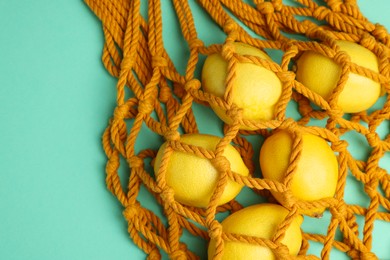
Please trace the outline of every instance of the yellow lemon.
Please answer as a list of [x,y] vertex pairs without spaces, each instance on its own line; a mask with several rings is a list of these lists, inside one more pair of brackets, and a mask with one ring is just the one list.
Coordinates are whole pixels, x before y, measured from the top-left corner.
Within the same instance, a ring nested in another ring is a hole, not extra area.
[[[306,201],[311,201],[334,196],[336,189],[338,177],[338,164],[336,156],[328,144],[325,140],[317,136],[309,134],[303,134],[302,139],[302,152],[298,162],[296,171],[291,182],[291,192],[298,199]],[[260,152],[260,164],[263,177],[266,178],[283,182],[286,171],[289,165],[290,156],[292,151],[293,138],[287,131],[278,131],[265,140]],[[322,215],[324,208],[319,208],[314,210],[306,210],[302,212],[307,215],[317,217]],[[283,205],[287,206],[281,194],[271,191],[275,198]]]
[[[308,51],[303,53],[297,62],[297,67],[296,78],[307,87],[320,95],[327,100],[336,86],[341,74],[341,66],[329,58],[312,51]],[[354,73],[350,73],[347,81],[338,99],[338,104],[343,111],[347,113],[352,113],[364,111],[371,107],[378,99],[381,92],[381,88],[380,84],[366,77]],[[374,53],[359,44],[347,41],[336,41],[342,51],[349,55],[352,62],[358,65],[372,70],[378,73],[378,60]]]
[[[174,150],[169,160],[166,175],[166,179],[167,185],[171,187],[174,192],[174,196],[177,201],[186,205],[198,207],[206,207],[212,195],[219,177],[219,173],[209,159],[203,158]],[[211,150],[215,149],[220,140],[220,137],[202,134],[187,134],[181,136],[180,141],[185,144],[197,146]],[[249,175],[249,170],[244,163],[238,151],[232,145],[228,145],[223,154],[230,164],[230,169],[239,174],[245,176]],[[229,180],[219,201],[219,205],[226,203],[233,199],[241,190],[243,186],[233,181]],[[157,154],[155,161],[154,169],[156,173],[160,167],[163,154],[167,144],[165,142],[160,148]]]
[[[251,236],[268,239],[272,239],[277,230],[279,224],[281,224],[290,211],[280,205],[265,203],[247,207],[234,213],[228,217],[221,223],[224,232]],[[274,254],[269,248],[260,246],[237,242],[225,242],[224,247],[224,253],[222,259],[227,260],[241,260],[254,259],[271,260],[276,259]],[[281,241],[289,250],[290,255],[297,255],[300,249],[302,242],[302,234],[300,229],[303,219],[300,215],[295,217],[290,225],[285,232],[283,239]],[[208,259],[212,259],[215,252],[215,241],[211,240],[209,245],[208,254]]]
[[[282,84],[275,73],[261,66],[248,63],[239,63],[236,68],[236,76],[233,87],[233,103],[243,110],[243,118],[250,120],[268,120],[274,118],[275,106],[281,96],[282,90]],[[202,86],[205,92],[211,93],[218,97],[223,97],[225,93],[228,61],[224,60],[220,53],[209,55],[204,64],[202,72]],[[267,54],[259,49],[243,43],[234,43],[235,51],[241,55],[250,55],[269,60],[271,60]],[[233,120],[227,116],[225,111],[216,106],[210,105],[216,114],[226,123],[231,124]]]

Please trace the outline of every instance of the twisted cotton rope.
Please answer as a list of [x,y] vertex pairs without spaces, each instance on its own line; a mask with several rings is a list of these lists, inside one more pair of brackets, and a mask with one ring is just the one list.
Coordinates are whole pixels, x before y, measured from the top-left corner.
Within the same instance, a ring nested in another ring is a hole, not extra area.
[[[237,241],[269,247],[280,259],[318,259],[306,255],[309,245],[308,240],[322,243],[321,259],[329,259],[331,248],[336,248],[355,259],[377,259],[371,251],[375,219],[390,222],[390,213],[379,211],[379,206],[390,211],[390,178],[387,171],[379,167],[379,162],[390,149],[390,134],[383,139],[375,132],[381,124],[390,118],[389,86],[390,82],[389,58],[390,36],[383,26],[369,22],[359,10],[356,1],[327,0],[327,7],[319,6],[312,0],[297,0],[299,7],[285,6],[281,0],[267,2],[258,0],[252,5],[236,0],[198,0],[201,6],[224,31],[227,36],[224,45],[216,44],[206,47],[198,37],[188,0],[171,0],[181,27],[181,32],[190,50],[184,76],[178,72],[163,45],[161,4],[160,0],[149,0],[147,22],[141,15],[141,0],[84,0],[102,22],[105,40],[102,60],[109,73],[117,78],[117,105],[103,137],[103,146],[108,158],[106,169],[106,181],[108,189],[116,196],[125,209],[123,213],[128,222],[128,231],[134,243],[148,254],[148,259],[161,259],[160,249],[164,250],[173,259],[198,259],[180,240],[183,229],[206,240],[213,238],[216,242],[215,260],[222,258],[225,241]],[[218,212],[235,212],[243,207],[235,200],[221,206],[216,205],[229,178],[244,185],[272,201],[269,190],[282,192],[292,209],[271,240],[222,232],[222,227],[215,217]],[[335,197],[311,202],[300,201],[292,196],[289,187],[302,146],[301,137],[303,133],[310,133],[321,137],[330,142],[338,157],[339,167],[339,178]],[[283,84],[282,95],[277,105],[275,119],[261,122],[243,119],[240,110],[232,102],[232,91],[236,65],[243,62],[258,64],[276,73]],[[210,159],[219,172],[220,176],[208,207],[204,209],[185,206],[175,201],[173,191],[167,185],[165,179],[167,164],[173,151],[179,151]],[[289,166],[284,183],[254,177],[253,146],[242,136],[260,134],[267,137],[274,128],[284,129],[292,133],[295,138]],[[330,98],[326,100],[295,80],[295,73],[289,69],[289,64],[305,50],[311,50],[331,58],[341,66],[342,71],[340,79]],[[347,120],[337,105],[337,100],[349,73],[361,74],[382,84],[386,99],[383,107],[369,114],[362,112],[353,115]],[[224,126],[224,136],[214,151],[181,143],[179,129],[186,133],[198,133],[197,123],[192,108],[193,102],[220,107],[233,119],[234,124]],[[287,248],[280,243],[284,233],[299,210],[327,206],[332,216],[326,235],[304,233],[304,239],[298,257],[289,256]],[[228,62],[228,71],[225,96],[221,98],[202,91],[200,83],[194,76],[200,54],[208,55],[219,51]],[[149,147],[136,153],[136,143],[143,124],[149,129],[167,140],[168,144],[163,156],[160,169],[155,175],[149,170],[145,161],[154,159],[157,152]],[[350,62],[349,57],[338,49],[335,39],[356,42],[370,50],[379,58],[379,74]],[[364,189],[370,200],[368,208],[346,204],[343,198],[348,172],[364,185]],[[283,50],[283,56],[280,64],[255,57],[238,55],[233,48],[236,40],[260,48]],[[353,130],[365,137],[372,150],[367,160],[363,161],[355,159],[348,150],[348,143],[340,139],[344,134]],[[225,148],[232,141],[250,171],[250,176],[245,177],[231,171],[228,163],[222,155]],[[162,206],[167,222],[167,227],[156,214],[142,206],[137,198],[143,184]],[[121,157],[126,159],[131,170],[127,189],[122,188],[118,172]],[[291,100],[297,102],[301,118],[295,121],[286,117],[286,107]],[[363,239],[358,238],[358,226],[355,215],[364,215]],[[298,21],[295,15],[310,17],[327,23],[320,27],[308,20]],[[232,19],[232,14],[262,39],[252,37],[246,30]],[[310,119],[327,119],[325,127],[308,126]],[[285,35],[300,34],[310,39],[306,41],[293,40]],[[342,242],[334,239],[338,228],[343,235]],[[255,131],[239,130],[240,125],[260,129]],[[312,108],[310,101],[318,106],[320,110]],[[359,122],[366,122],[367,127]],[[130,121],[132,126],[127,130]]]

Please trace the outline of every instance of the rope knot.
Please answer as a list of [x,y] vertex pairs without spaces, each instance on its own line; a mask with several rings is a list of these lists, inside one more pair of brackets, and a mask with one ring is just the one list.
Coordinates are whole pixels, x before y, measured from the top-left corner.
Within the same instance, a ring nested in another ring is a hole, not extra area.
[[296,259],[290,256],[288,247],[286,245],[279,243],[277,243],[275,249],[272,249],[272,250],[275,255],[276,259],[282,259],[289,260]]
[[127,160],[131,168],[135,169],[138,168],[143,168],[143,160],[140,158],[136,156],[133,156],[131,157]]
[[195,38],[197,39],[192,39],[188,41],[188,46],[189,44],[190,49],[196,49],[200,48],[204,46],[203,41],[199,40],[201,39]]
[[327,111],[327,112],[329,115],[329,117],[334,118],[341,118],[344,114],[344,113],[341,109],[337,108],[334,108]]
[[124,104],[125,105],[121,105],[115,108],[114,113],[114,118],[117,119],[121,120],[125,118],[128,111],[128,106]]
[[164,57],[158,56],[153,56],[152,59],[152,66],[153,68],[158,67],[163,68],[161,67],[166,67],[168,66],[168,62],[167,61]]
[[180,250],[176,250],[170,254],[170,258],[174,260],[186,260],[187,258],[186,253],[184,251]]
[[375,173],[375,177],[372,177],[376,180],[374,181],[379,180],[383,183],[385,181],[387,181],[387,179],[386,179],[388,176],[387,172],[384,170],[379,170]]
[[210,239],[216,239],[222,236],[223,230],[222,226],[217,220],[213,220],[210,225],[208,233],[209,233]]
[[300,205],[296,205],[297,201],[297,200],[294,196],[290,188],[288,187],[286,188],[288,189],[284,192],[279,193],[283,202],[283,204],[286,208],[291,209],[295,205],[300,209],[302,209],[298,206]]
[[298,54],[299,52],[299,48],[298,48],[296,40],[289,40],[287,41],[282,43],[282,47],[285,52],[291,52],[295,54]]
[[339,140],[337,141],[332,143],[331,146],[332,150],[333,150],[337,152],[345,151],[346,150],[348,146],[348,142],[347,142],[343,140]]
[[165,139],[168,141],[176,141],[180,139],[180,133],[178,131],[174,130],[171,130],[167,131],[164,135]]
[[283,121],[279,128],[282,129],[286,130],[293,129],[297,128],[298,124],[297,123],[294,119],[290,118],[287,118],[287,119]]
[[[339,1],[329,1],[328,4],[331,9],[335,12],[340,12],[341,8],[341,2]],[[345,4],[346,6],[346,3]]]
[[231,19],[229,19],[225,24],[223,28],[225,32],[227,35],[226,42],[232,42],[236,40],[239,36],[238,31],[239,33],[239,28],[238,24]]
[[235,46],[231,43],[233,42],[228,42],[224,44],[222,48],[222,52],[221,53],[223,58],[227,61],[231,60],[235,51]]
[[128,56],[124,57],[121,63],[121,70],[128,71],[130,71],[134,63],[135,59],[133,57],[129,57]]
[[242,110],[243,109],[236,107],[238,106],[233,105],[230,109],[226,110],[226,115],[230,118],[234,120],[239,120],[241,118]]
[[292,82],[295,78],[295,73],[294,73],[290,71],[280,71],[282,72],[277,72],[277,75],[281,81],[285,83]]
[[225,23],[224,27],[223,25],[223,31],[224,29],[225,33],[229,35],[230,34],[238,30],[238,26],[237,23],[230,19]]
[[274,5],[273,7],[272,3],[268,2],[265,2],[261,3],[256,6],[257,8],[260,12],[261,13],[265,15],[266,15],[270,14],[274,12]]
[[313,16],[319,20],[324,20],[327,16],[331,14],[331,10],[323,6],[319,6],[313,13]]
[[214,158],[211,160],[213,165],[216,169],[218,172],[222,172],[226,171],[230,169],[230,163],[228,159],[224,156],[216,156],[218,157]]
[[373,147],[377,146],[380,142],[381,140],[379,136],[376,132],[371,132],[366,135],[366,138],[371,147]]
[[[373,187],[377,185],[374,185],[378,182],[379,178],[376,176],[369,175],[369,179],[368,181],[364,186],[364,190],[370,198],[373,198],[377,196],[377,191],[375,187]],[[375,165],[375,171],[377,171],[377,167]]]
[[174,192],[170,187],[166,187],[166,189],[165,187],[160,195],[163,200],[169,204],[171,204],[174,200]]
[[152,100],[146,99],[139,101],[138,109],[139,113],[141,113],[145,115],[149,115],[154,109],[154,106],[152,104]]
[[306,28],[306,35],[311,38],[316,38],[319,31],[324,30],[322,28],[317,26],[312,22],[308,20],[304,20],[303,23]]
[[272,2],[274,7],[275,11],[281,11],[283,7],[283,5],[282,0],[275,0]]
[[136,204],[132,204],[128,206],[127,206],[123,212],[124,217],[129,221],[133,219],[140,211],[140,207],[138,203],[134,203]]
[[367,33],[361,40],[360,43],[362,46],[370,50],[374,49],[374,48],[377,43],[374,37]]
[[334,207],[330,207],[330,211],[336,218],[340,220],[341,219],[345,218],[347,211],[347,209],[344,202],[343,201],[339,201]]
[[159,260],[161,259],[161,255],[158,249],[156,248],[154,248],[151,252],[150,250],[149,256],[148,254],[147,260]]
[[197,79],[192,79],[188,81],[187,81],[184,86],[184,87],[187,92],[191,92],[191,90],[198,90],[200,88],[201,84],[199,80]]
[[337,52],[333,58],[336,63],[338,64],[345,65],[349,62],[350,62],[350,57],[347,53],[343,51],[338,51],[340,52]]
[[379,24],[375,24],[375,28],[372,32],[372,35],[377,38],[380,39],[384,39],[386,38],[388,34],[386,28],[383,26]]

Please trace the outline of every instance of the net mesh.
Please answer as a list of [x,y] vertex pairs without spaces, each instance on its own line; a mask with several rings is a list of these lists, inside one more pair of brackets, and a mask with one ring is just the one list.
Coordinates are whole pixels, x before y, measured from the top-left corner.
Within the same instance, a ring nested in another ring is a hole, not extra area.
[[[172,0],[172,5],[183,36],[188,46],[189,54],[185,70],[176,68],[163,43],[162,9],[160,0],[148,0],[147,19],[141,16],[141,0],[84,0],[101,21],[105,39],[102,60],[107,71],[117,79],[116,91],[117,96],[115,109],[103,136],[103,146],[108,159],[106,167],[106,185],[125,209],[123,214],[128,223],[128,231],[134,243],[148,255],[148,259],[160,259],[162,249],[173,259],[199,259],[181,240],[184,230],[205,240],[213,239],[217,242],[214,259],[221,259],[226,241],[237,241],[269,247],[278,259],[329,259],[333,247],[356,259],[377,259],[372,250],[374,224],[375,220],[390,221],[390,179],[387,170],[380,167],[380,162],[390,150],[390,136],[387,129],[385,135],[379,135],[377,129],[390,119],[390,103],[388,94],[390,90],[389,59],[390,36],[383,26],[371,23],[360,11],[355,0],[329,0],[321,3],[310,0],[297,0],[294,6],[288,5],[279,0],[246,2],[235,0],[198,0],[197,2],[226,35],[224,42],[206,45],[198,36],[191,8],[188,0]],[[335,197],[308,202],[300,200],[292,196],[286,196],[290,212],[271,239],[266,239],[224,232],[216,216],[220,212],[234,213],[244,207],[235,199],[218,207],[218,203],[228,180],[233,180],[253,190],[257,195],[275,203],[270,190],[288,194],[290,185],[302,147],[301,139],[304,132],[322,137],[329,142],[337,157],[339,165],[339,175]],[[275,109],[275,119],[259,121],[243,119],[242,112],[232,101],[232,91],[238,62],[256,64],[274,72],[283,84],[281,97]],[[191,154],[211,161],[220,174],[208,206],[204,208],[189,207],[176,201],[173,190],[166,183],[166,170],[171,154],[176,151]],[[283,182],[265,179],[255,174],[254,148],[247,138],[256,135],[268,136],[274,129],[284,129],[293,134],[294,139],[290,165]],[[296,75],[291,66],[302,53],[309,50],[327,56],[341,66],[341,75],[331,96],[326,100],[296,80]],[[338,98],[351,72],[381,83],[383,104],[368,111],[345,115],[337,104]],[[223,135],[215,150],[210,150],[183,143],[180,139],[182,133],[199,133],[194,107],[194,103],[217,107],[227,112],[233,123],[223,125]],[[298,256],[290,256],[287,247],[280,243],[285,231],[299,211],[326,206],[332,215],[325,235],[303,232],[303,242]],[[221,98],[205,92],[195,75],[201,56],[220,53],[228,64],[225,93]],[[352,62],[349,56],[338,47],[336,40],[344,40],[358,43],[373,52],[378,58],[380,72],[375,72]],[[148,162],[156,157],[157,150],[150,144],[144,143],[148,148],[137,151],[136,142],[145,127],[166,139],[167,145],[158,172],[153,172]],[[281,50],[283,54],[280,63],[248,55],[240,55],[235,51],[234,42],[242,42],[261,49]],[[351,176],[364,186],[364,191],[369,198],[367,207],[346,203],[344,198],[347,176]],[[230,170],[222,153],[229,143],[234,143],[250,172],[249,176],[242,176]],[[363,160],[354,157],[344,136],[352,132],[362,137],[370,148],[368,156]],[[139,193],[143,185],[162,207],[165,219],[140,204]],[[129,166],[128,183],[126,188],[122,187],[119,172],[122,157]],[[322,244],[321,256],[307,255],[311,240]],[[300,116],[295,120],[286,115],[287,107],[291,102],[296,103]],[[311,120],[325,120],[324,126],[312,126]],[[364,216],[363,227],[359,227],[357,216]],[[336,232],[341,232],[342,238],[336,239]],[[241,130],[241,126],[256,130]],[[169,26],[164,26],[164,30],[170,30]]]

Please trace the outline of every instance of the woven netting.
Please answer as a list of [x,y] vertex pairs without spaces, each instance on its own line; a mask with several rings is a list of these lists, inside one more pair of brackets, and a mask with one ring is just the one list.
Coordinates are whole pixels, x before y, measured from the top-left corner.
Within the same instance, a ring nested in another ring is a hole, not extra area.
[[[108,159],[106,167],[106,184],[125,209],[123,214],[128,223],[128,231],[133,242],[147,254],[149,259],[160,259],[162,249],[173,259],[199,259],[181,240],[184,230],[207,241],[211,238],[216,241],[215,259],[222,258],[225,241],[237,241],[269,247],[278,259],[328,259],[333,248],[344,252],[354,259],[377,259],[372,250],[374,220],[390,222],[390,178],[388,172],[378,165],[390,148],[390,135],[379,135],[377,128],[390,119],[390,79],[389,60],[390,36],[383,26],[371,23],[360,11],[355,0],[330,0],[320,3],[310,0],[296,0],[295,6],[287,5],[280,0],[243,2],[238,0],[199,0],[195,3],[222,29],[226,36],[224,42],[206,45],[198,36],[188,0],[169,0],[189,50],[185,70],[176,68],[164,45],[162,31],[172,29],[167,25],[162,25],[162,5],[169,1],[151,0],[147,2],[147,15],[141,16],[141,0],[84,0],[102,22],[105,39],[102,60],[109,73],[117,78],[117,104],[103,137],[103,146]],[[271,239],[266,239],[224,232],[216,216],[219,212],[234,213],[244,207],[236,200],[218,207],[218,202],[229,179],[244,185],[266,200],[275,203],[270,190],[285,193],[290,212]],[[301,139],[303,133],[309,133],[327,140],[337,156],[339,167],[337,190],[334,197],[309,202],[296,199],[288,190],[302,147]],[[273,71],[283,83],[282,95],[275,109],[275,118],[267,121],[243,120],[242,111],[233,103],[231,96],[237,63],[253,63]],[[170,156],[175,150],[210,160],[219,172],[219,178],[208,206],[204,208],[190,207],[175,201],[173,190],[167,186],[165,175]],[[293,148],[285,181],[279,182],[263,178],[257,173],[254,147],[247,139],[252,136],[269,136],[274,129],[285,129],[294,135]],[[292,65],[302,52],[308,50],[314,51],[332,59],[341,66],[341,76],[330,98],[326,100],[297,81]],[[383,104],[366,112],[345,115],[337,105],[338,97],[350,73],[362,75],[382,84]],[[221,130],[222,138],[214,151],[180,142],[182,133],[199,133],[194,108],[195,104],[210,110],[210,104],[225,110],[232,119],[232,125],[225,124]],[[303,242],[298,256],[289,256],[287,247],[279,243],[293,218],[303,210],[326,207],[331,215],[326,235],[303,232]],[[201,82],[195,76],[202,57],[218,52],[228,61],[225,96],[217,97],[202,90]],[[338,48],[336,40],[356,42],[373,52],[378,57],[379,73],[352,63],[349,56]],[[167,142],[160,169],[155,173],[150,166],[157,153],[156,147],[146,141],[142,145],[143,149],[136,149],[136,142],[144,129],[151,130]],[[344,196],[347,176],[352,176],[363,186],[370,203],[365,207],[346,203]],[[280,63],[248,55],[235,53],[234,42],[242,42],[261,49],[283,51]],[[246,177],[231,171],[222,153],[228,144],[234,144],[251,173]],[[352,132],[366,140],[369,146],[367,159],[363,160],[353,157],[344,136]],[[164,219],[141,204],[139,196],[141,187],[146,188],[163,210]],[[128,187],[122,187],[119,170],[121,162],[129,164]],[[309,241],[316,241],[323,245],[320,256],[308,255]],[[296,103],[300,116],[296,119],[286,116],[287,106],[292,102]],[[311,120],[322,120],[324,126],[312,126]],[[357,216],[364,216],[363,227],[359,227]],[[255,130],[240,130],[241,125]],[[340,231],[341,239],[335,239]]]

